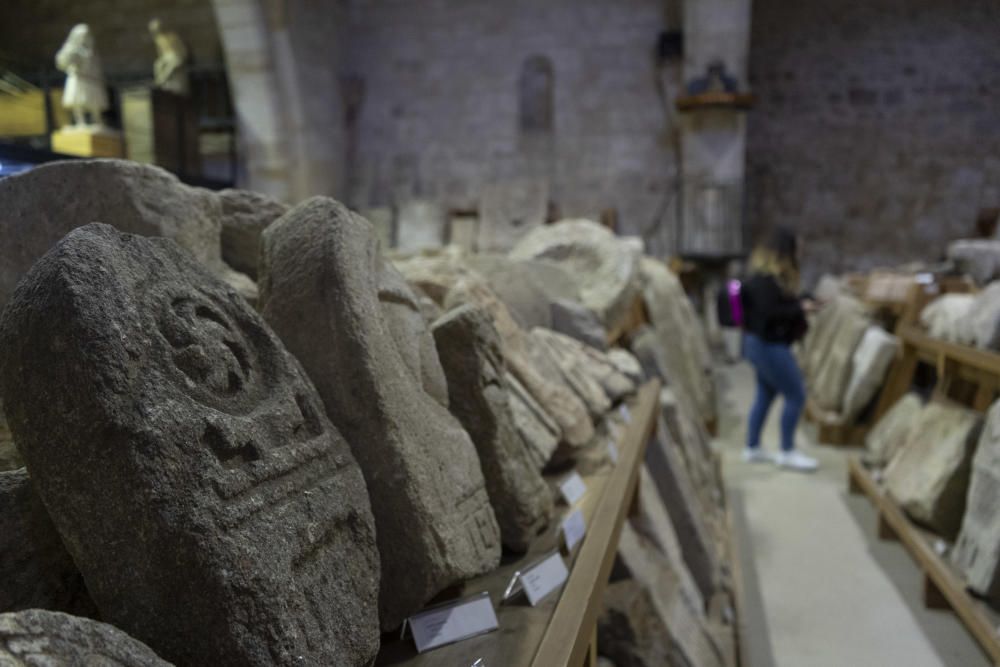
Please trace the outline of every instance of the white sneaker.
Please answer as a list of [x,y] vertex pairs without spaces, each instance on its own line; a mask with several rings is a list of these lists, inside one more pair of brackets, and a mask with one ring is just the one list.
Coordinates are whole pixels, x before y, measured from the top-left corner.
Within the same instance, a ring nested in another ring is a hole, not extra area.
[[788,452],[781,452],[777,457],[777,465],[781,467],[803,472],[812,472],[818,469],[818,460],[801,453],[797,450],[793,450]]
[[773,463],[775,459],[773,455],[759,447],[755,448],[746,447],[743,451],[742,457],[745,462],[752,463]]

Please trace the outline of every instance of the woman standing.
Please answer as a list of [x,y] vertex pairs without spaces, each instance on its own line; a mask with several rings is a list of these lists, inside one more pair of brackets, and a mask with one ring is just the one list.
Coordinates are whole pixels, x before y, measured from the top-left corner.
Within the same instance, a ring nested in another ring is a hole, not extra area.
[[[750,276],[741,286],[744,328],[744,355],[756,370],[756,399],[750,412],[744,460],[751,462],[774,462],[783,467],[803,471],[815,471],[818,462],[795,449],[795,430],[805,403],[804,380],[790,347],[805,334],[807,327],[805,312],[808,302],[802,302],[797,295],[799,287],[799,240],[792,231],[778,227],[751,253]],[[779,393],[785,398],[781,420],[781,452],[775,457],[760,448],[760,435],[772,403]]]

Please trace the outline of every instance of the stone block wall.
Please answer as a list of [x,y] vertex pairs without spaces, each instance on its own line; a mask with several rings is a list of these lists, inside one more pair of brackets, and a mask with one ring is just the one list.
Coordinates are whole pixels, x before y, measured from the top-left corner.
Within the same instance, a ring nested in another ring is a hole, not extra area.
[[34,75],[33,68],[40,66],[54,67],[54,56],[74,25],[81,22],[89,24],[95,36],[98,51],[107,72],[130,75],[148,72],[151,79],[156,50],[147,28],[150,18],[159,17],[167,28],[178,32],[189,46],[195,63],[201,65],[218,65],[222,63],[222,48],[210,0],[88,0],[84,2],[71,0],[4,0],[0,9],[0,54],[15,61],[15,70],[28,69],[21,74]]
[[[563,215],[597,216],[602,209],[617,208],[623,232],[635,233],[661,222],[673,212],[677,159],[672,103],[681,64],[666,73],[657,69],[654,56],[658,32],[667,27],[663,0],[513,0],[506,2],[487,0],[404,2],[394,0],[354,2],[348,26],[349,48],[345,71],[362,95],[355,126],[349,129],[349,198],[356,207],[390,204],[414,196],[432,198],[454,208],[472,208],[486,184],[527,176],[549,180],[552,198]],[[545,71],[550,71],[551,123],[545,130]],[[523,94],[543,96],[539,104],[522,104]],[[521,115],[526,115],[529,131],[522,131]],[[659,91],[666,90],[668,109]]]
[[978,208],[1000,205],[1000,3],[993,0],[965,0],[958,2],[879,0],[753,0],[750,77],[758,102],[750,115],[748,145],[748,213],[753,229],[779,223],[799,228],[806,236],[806,278],[826,270],[841,271],[943,256],[947,240],[971,234]]

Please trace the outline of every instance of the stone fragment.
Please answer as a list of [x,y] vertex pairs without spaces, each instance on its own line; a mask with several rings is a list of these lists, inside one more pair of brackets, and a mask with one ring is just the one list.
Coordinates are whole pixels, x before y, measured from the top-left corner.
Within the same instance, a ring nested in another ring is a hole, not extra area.
[[152,647],[162,656],[178,663],[231,665],[364,664],[373,658],[379,646],[377,619],[378,552],[364,480],[345,441],[325,417],[319,397],[298,363],[248,304],[172,241],[123,234],[108,225],[92,224],[72,231],[39,261],[20,284],[0,319],[0,390],[13,431],[36,488],[103,617]]
[[487,185],[483,190],[479,203],[479,213],[480,217],[477,246],[480,251],[505,251],[526,234],[544,224],[546,219],[549,193],[548,185],[542,180],[517,180]]
[[1000,279],[1000,241],[992,239],[963,239],[950,242],[947,251],[948,258],[953,261],[959,270],[969,275],[979,285],[984,285],[995,279]]
[[[643,344],[651,346],[671,383],[696,406],[701,419],[707,423],[716,419],[714,382],[712,376],[712,358],[707,343],[707,335],[678,278],[661,262],[644,257],[641,262],[642,295],[656,339],[645,339]],[[636,348],[634,343],[631,347],[635,353]]]
[[644,378],[642,367],[636,357],[630,352],[623,348],[612,348],[608,353],[608,358],[610,362],[614,364],[619,371],[634,383],[638,384],[642,382]]
[[510,372],[505,373],[510,393],[509,398],[512,415],[516,429],[528,447],[528,454],[537,470],[542,470],[548,463],[557,449],[560,437],[560,430],[558,425]]
[[552,328],[552,304],[558,300],[577,302],[580,298],[579,290],[572,276],[557,263],[542,259],[515,261],[504,255],[471,255],[465,258],[465,264],[483,278],[493,291],[507,307],[521,326],[526,329],[537,327]]
[[0,473],[0,569],[0,613],[34,608],[54,610],[81,615],[96,616],[96,609],[88,594],[82,578],[39,498],[33,489],[25,467],[19,469]]
[[876,466],[883,466],[891,462],[895,456],[903,447],[909,439],[912,426],[917,423],[919,414],[923,408],[923,403],[915,393],[908,393],[894,404],[882,417],[868,433],[865,440],[866,452],[865,457],[868,462]]
[[530,332],[530,349],[537,368],[549,376],[550,372],[542,361],[542,357],[550,364],[554,364],[552,373],[556,376],[561,375],[563,380],[585,404],[592,418],[598,419],[611,408],[611,402],[589,367],[593,363],[578,347],[579,343],[568,337],[549,330],[538,327]]
[[449,222],[449,244],[457,246],[465,251],[474,252],[477,250],[477,239],[479,227],[479,218],[474,215],[452,215]]
[[972,330],[976,347],[1000,352],[1000,281],[996,281],[986,287],[976,295],[975,301],[969,313],[968,327]]
[[607,331],[601,322],[594,313],[582,305],[574,301],[560,299],[552,302],[550,307],[551,325],[552,329],[575,339],[598,350],[608,350]]
[[499,337],[487,315],[473,306],[463,306],[449,312],[434,324],[433,334],[450,389],[450,409],[467,430],[478,451],[487,490],[500,528],[503,545],[514,551],[524,552],[540,530],[546,526],[552,507],[551,493],[525,443],[514,424]]
[[0,664],[11,667],[23,666],[110,667],[170,667],[170,663],[161,659],[148,646],[111,625],[54,611],[32,609],[13,613],[0,613]]
[[409,284],[425,294],[440,306],[444,306],[447,293],[463,278],[473,278],[483,280],[468,267],[465,254],[450,246],[438,252],[428,252],[392,259],[393,264],[403,275]]
[[1000,524],[997,520],[997,510],[1000,505],[1000,401],[991,407],[973,459],[971,476],[965,512],[959,536],[951,553],[951,560],[965,576],[966,583],[973,592],[986,598],[995,605],[1000,604]]
[[289,209],[287,205],[260,193],[245,190],[227,189],[218,193],[221,209],[221,247],[222,259],[236,270],[244,273],[256,280],[258,276],[258,268],[260,237],[265,228]]
[[413,251],[441,247],[444,243],[448,220],[446,212],[440,203],[428,200],[414,199],[403,204],[399,207],[396,227],[396,247],[403,251]]
[[448,293],[443,306],[448,309],[464,303],[472,303],[486,310],[490,315],[501,338],[504,354],[508,367],[549,416],[559,425],[562,440],[572,446],[583,446],[593,437],[594,431],[586,406],[573,392],[561,383],[561,378],[547,377],[538,371],[532,360],[531,342],[529,336],[516,322],[506,307],[482,280],[475,276],[467,276],[460,279]]
[[580,344],[579,349],[589,359],[589,363],[586,367],[589,373],[597,380],[612,403],[616,403],[633,393],[636,389],[636,383],[622,372],[611,360],[608,354],[594,348]]
[[886,376],[899,348],[899,343],[897,338],[876,325],[870,325],[865,331],[854,353],[851,364],[851,374],[844,394],[842,414],[845,423],[852,423],[870,402],[884,383]]
[[386,309],[399,307],[415,310],[406,323],[415,338],[423,321],[404,285],[386,279],[393,271],[381,256],[372,226],[332,199],[317,196],[298,205],[264,231],[260,310],[313,378],[332,421],[343,431],[364,472],[375,518],[382,569],[380,615],[382,630],[391,630],[443,589],[493,569],[500,559],[500,534],[488,497],[476,450],[467,433],[406,363]]
[[597,647],[602,657],[607,658],[614,667],[690,667],[683,654],[671,638],[671,634],[657,610],[651,592],[635,579],[629,578],[610,582],[605,590],[600,615],[597,622]]
[[854,300],[842,299],[843,306],[831,306],[840,309],[837,316],[831,324],[834,328],[825,352],[815,365],[813,375],[807,377],[807,385],[811,399],[819,409],[839,414],[843,411],[846,392],[853,373],[853,361],[863,336],[870,326],[870,321]]
[[931,337],[959,344],[972,344],[975,340],[975,330],[970,324],[973,316],[976,303],[976,296],[971,294],[949,293],[938,297],[921,311],[920,320]]
[[606,327],[612,327],[627,313],[639,291],[639,262],[641,250],[617,237],[607,228],[588,220],[565,220],[554,224],[536,228],[516,244],[509,255],[514,259],[548,259],[556,262],[566,270],[578,284],[582,303],[596,313]]
[[361,212],[363,218],[367,220],[373,225],[375,232],[377,238],[383,251],[387,251],[395,246],[395,215],[392,207],[386,206],[367,208]]
[[960,406],[931,401],[919,414],[910,431],[907,441],[885,470],[886,489],[910,517],[934,530],[947,539],[954,539],[960,528],[965,508],[972,458],[981,427],[981,418],[976,412]]
[[235,271],[223,261],[220,244],[223,208],[218,195],[211,191],[182,184],[175,176],[160,168],[123,160],[99,159],[54,162],[42,165],[22,174],[0,180],[0,291],[0,308],[9,299],[17,283],[43,254],[73,228],[93,222],[107,223],[125,232],[149,236],[163,236],[174,240],[212,273],[234,287],[247,299],[256,299],[257,288],[247,275]]
[[813,291],[814,298],[820,302],[826,302],[835,298],[839,295],[844,292],[845,288],[840,278],[830,274],[823,274],[818,281],[816,286]]

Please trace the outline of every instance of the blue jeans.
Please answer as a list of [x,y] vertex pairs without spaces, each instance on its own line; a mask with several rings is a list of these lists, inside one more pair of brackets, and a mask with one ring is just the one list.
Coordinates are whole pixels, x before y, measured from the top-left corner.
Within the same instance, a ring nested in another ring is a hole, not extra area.
[[747,447],[756,448],[760,446],[760,435],[772,403],[779,393],[784,397],[784,406],[781,418],[781,447],[783,451],[791,451],[794,447],[794,433],[805,403],[805,393],[802,375],[788,344],[769,343],[750,333],[744,333],[744,356],[753,366],[756,372],[757,388],[756,398],[750,412],[747,436]]

